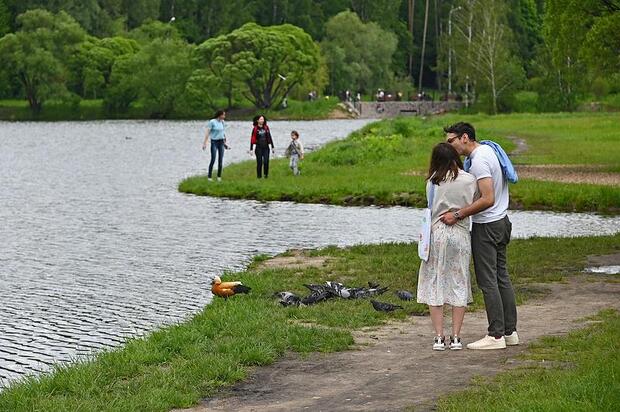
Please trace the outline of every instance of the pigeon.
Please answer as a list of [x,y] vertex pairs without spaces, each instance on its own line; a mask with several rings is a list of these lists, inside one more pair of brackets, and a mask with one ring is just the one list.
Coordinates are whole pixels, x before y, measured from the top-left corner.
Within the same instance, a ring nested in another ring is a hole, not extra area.
[[374,309],[378,311],[389,312],[393,311],[397,309],[403,309],[403,307],[398,305],[390,304],[392,303],[381,302],[373,300],[370,301]]
[[375,289],[380,287],[379,283],[372,281],[368,281],[368,287],[372,289]]
[[217,296],[222,297],[225,299],[236,294],[244,293],[246,294],[250,292],[251,288],[244,285],[239,281],[227,282],[222,282],[220,276],[215,276],[212,286],[212,293]]
[[279,303],[283,306],[287,307],[288,306],[299,306],[301,302],[301,298],[293,293],[286,291],[282,291],[284,292],[279,292],[274,295],[280,298]]
[[382,287],[380,288],[355,288],[352,292],[351,294],[352,298],[356,298],[357,299],[361,298],[365,298],[379,295],[383,293],[388,290],[388,287]]
[[326,284],[329,291],[336,296],[344,298],[349,298],[351,295],[350,288],[348,288],[344,285],[341,283],[336,282],[332,281],[327,281]]
[[326,291],[326,287],[325,285],[311,284],[305,284],[302,286],[304,286],[309,289],[312,293],[322,293]]
[[307,296],[301,299],[301,304],[306,305],[311,305],[328,299],[332,297],[333,296],[330,292],[326,291],[320,293],[314,292]]
[[402,300],[409,301],[413,299],[413,297],[412,293],[406,290],[398,290],[397,292],[396,290],[396,295]]

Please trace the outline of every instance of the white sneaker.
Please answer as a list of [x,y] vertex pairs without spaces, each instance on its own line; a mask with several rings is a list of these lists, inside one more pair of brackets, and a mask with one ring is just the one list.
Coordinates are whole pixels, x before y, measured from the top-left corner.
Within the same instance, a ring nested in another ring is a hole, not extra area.
[[208,181],[212,181],[213,179],[210,177],[208,177]]
[[504,336],[505,342],[507,346],[514,346],[519,345],[519,339],[518,335],[516,331],[513,331],[512,334]]
[[506,349],[506,342],[503,336],[497,340],[495,337],[487,335],[483,338],[475,342],[467,344],[468,349],[481,350]]
[[444,351],[446,348],[445,337],[436,336],[434,339],[433,350],[440,351]]
[[222,181],[222,178],[221,177],[217,177],[217,181],[220,182]]
[[450,339],[450,344],[449,346],[451,350],[461,350],[462,348],[462,343],[460,337],[456,336],[451,336]]

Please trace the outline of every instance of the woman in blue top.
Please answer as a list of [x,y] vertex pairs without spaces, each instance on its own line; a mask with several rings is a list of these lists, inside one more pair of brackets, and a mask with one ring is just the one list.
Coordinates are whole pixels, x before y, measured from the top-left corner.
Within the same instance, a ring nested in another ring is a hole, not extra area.
[[221,182],[221,177],[223,165],[223,160],[224,150],[229,148],[226,143],[225,130],[225,125],[224,120],[227,114],[222,110],[218,110],[215,114],[213,119],[209,120],[205,137],[202,148],[205,151],[210,138],[211,139],[210,154],[210,162],[208,172],[208,180],[212,181],[212,173],[216,155],[218,155],[218,163],[217,180]]

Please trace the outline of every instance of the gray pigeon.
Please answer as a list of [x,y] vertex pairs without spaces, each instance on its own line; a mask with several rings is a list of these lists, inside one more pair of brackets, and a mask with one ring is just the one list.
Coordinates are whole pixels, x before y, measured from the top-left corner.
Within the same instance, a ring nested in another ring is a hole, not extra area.
[[387,288],[389,287],[382,287],[378,288],[356,288],[351,290],[351,297],[357,299],[361,298],[365,298],[375,296],[382,294],[389,289]]
[[280,298],[279,303],[286,307],[287,306],[299,306],[301,302],[301,300],[298,296],[291,292],[286,291],[282,292],[279,292],[274,295]]
[[374,309],[378,311],[389,312],[393,311],[397,309],[403,309],[403,307],[398,305],[390,304],[392,303],[381,302],[373,300],[370,301]]
[[344,284],[333,281],[326,281],[326,284],[329,291],[337,297],[348,298],[351,296],[350,288],[347,288]]
[[397,296],[402,300],[409,301],[413,299],[413,297],[412,293],[406,290],[398,290],[396,293]]

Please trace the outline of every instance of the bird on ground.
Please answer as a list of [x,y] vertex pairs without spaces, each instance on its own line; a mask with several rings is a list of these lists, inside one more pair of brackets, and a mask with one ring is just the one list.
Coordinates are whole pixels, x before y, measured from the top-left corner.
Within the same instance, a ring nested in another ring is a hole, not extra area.
[[409,301],[413,299],[413,294],[410,292],[406,290],[398,290],[397,292],[396,290],[396,295],[402,300]]
[[304,286],[310,290],[312,294],[313,293],[322,293],[326,291],[326,287],[325,285],[313,284],[306,284],[302,285]]
[[286,291],[282,291],[284,292],[279,292],[274,295],[278,297],[279,297],[279,303],[283,306],[299,306],[301,302],[301,298],[293,293]]
[[376,288],[356,288],[351,290],[351,297],[357,299],[361,298],[365,298],[375,296],[382,294],[388,290],[388,287],[378,287]]
[[222,297],[225,299],[236,294],[244,293],[246,294],[250,292],[251,288],[244,285],[239,281],[226,282],[222,282],[220,276],[215,276],[212,286],[212,293],[217,296]]
[[344,284],[333,281],[328,281],[327,280],[326,285],[331,293],[338,297],[347,298],[351,296],[350,288],[347,288]]
[[316,292],[314,292],[307,296],[301,299],[301,304],[306,305],[311,305],[328,299],[334,296],[327,290],[325,291],[320,293]]
[[392,304],[391,303],[381,302],[375,300],[371,300],[370,302],[375,310],[380,311],[387,312],[391,312],[397,309],[405,309],[401,306]]
[[368,281],[368,287],[372,289],[374,289],[379,288],[380,284],[374,281]]

